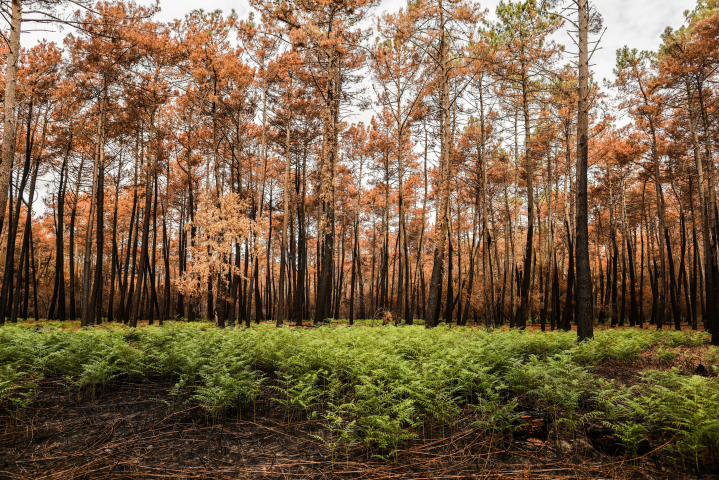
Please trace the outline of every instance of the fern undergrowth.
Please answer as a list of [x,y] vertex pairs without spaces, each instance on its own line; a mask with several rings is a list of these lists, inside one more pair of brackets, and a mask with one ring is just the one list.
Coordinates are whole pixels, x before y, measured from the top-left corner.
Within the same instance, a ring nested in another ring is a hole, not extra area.
[[678,461],[701,469],[719,457],[719,384],[716,379],[682,375],[678,370],[647,372],[630,388],[593,375],[593,366],[609,359],[630,362],[649,348],[700,344],[707,339],[703,333],[638,330],[599,330],[593,340],[578,345],[573,332],[486,331],[479,329],[441,327],[429,330],[422,327],[378,328],[325,327],[313,329],[268,328],[219,330],[199,325],[171,322],[162,327],[130,329],[115,325],[105,329],[64,330],[50,325],[40,329],[11,324],[0,329],[0,406],[17,416],[32,402],[42,376],[62,376],[66,387],[81,394],[99,395],[105,386],[122,377],[153,377],[175,383],[169,394],[179,402],[198,402],[212,423],[223,421],[229,415],[254,414],[257,398],[265,391],[287,422],[317,419],[324,430],[314,437],[328,448],[333,462],[340,451],[362,443],[369,453],[390,460],[414,439],[449,435],[462,418],[471,417],[479,435],[511,435],[522,407],[544,412],[551,431],[576,435],[589,421],[612,427],[629,457],[637,454],[641,441],[667,442],[667,451]]

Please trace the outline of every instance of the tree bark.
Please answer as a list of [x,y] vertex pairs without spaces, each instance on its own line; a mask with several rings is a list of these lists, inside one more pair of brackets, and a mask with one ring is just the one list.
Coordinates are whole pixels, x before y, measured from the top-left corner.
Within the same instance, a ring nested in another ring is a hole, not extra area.
[[286,160],[284,180],[283,203],[284,212],[283,217],[282,231],[279,288],[279,298],[276,322],[276,327],[281,327],[284,321],[285,313],[285,290],[286,268],[287,232],[288,220],[290,213],[289,205],[291,194],[290,175],[291,161],[290,150],[291,122],[292,116],[290,111],[288,116],[286,128]]
[[592,283],[589,256],[588,209],[587,183],[588,179],[588,97],[589,93],[588,82],[588,13],[586,0],[577,0],[578,7],[579,39],[579,95],[577,133],[578,138],[577,147],[577,188],[576,211],[576,246],[577,292],[576,323],[577,321],[578,342],[593,337],[593,316],[591,300]]
[[[15,113],[16,101],[17,69],[20,52],[20,42],[22,7],[22,0],[12,0],[11,11],[10,32],[9,36],[7,60],[5,72],[4,118],[2,149],[2,157],[0,165],[0,236],[3,232],[6,207],[8,199],[8,193],[15,153],[16,131],[16,117]],[[4,311],[0,323],[4,323]]]

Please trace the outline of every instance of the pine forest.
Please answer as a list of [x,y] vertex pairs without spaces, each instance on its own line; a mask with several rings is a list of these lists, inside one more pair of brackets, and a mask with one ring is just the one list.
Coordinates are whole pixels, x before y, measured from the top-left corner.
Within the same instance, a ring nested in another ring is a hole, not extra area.
[[[211,10],[200,2],[139,0],[0,0],[2,136],[0,163],[0,438],[0,477],[11,479],[414,478],[670,479],[719,474],[719,171],[719,0],[686,0],[680,23],[666,26],[649,51],[632,45],[654,7],[649,0],[638,0],[648,17],[634,19],[638,32],[612,30],[607,10],[624,8],[620,1],[556,0],[408,0],[397,6],[381,0],[239,0],[235,9]],[[598,56],[618,39],[625,45]]]

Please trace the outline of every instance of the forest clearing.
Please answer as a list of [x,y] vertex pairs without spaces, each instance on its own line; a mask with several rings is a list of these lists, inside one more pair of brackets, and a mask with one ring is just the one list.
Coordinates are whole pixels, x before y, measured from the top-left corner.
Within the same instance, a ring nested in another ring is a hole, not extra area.
[[132,328],[116,324],[80,329],[56,321],[8,326],[0,331],[0,400],[5,408],[0,473],[5,478],[575,478],[681,478],[694,472],[717,472],[719,419],[719,348],[709,345],[705,332],[602,328],[592,339],[577,345],[575,332],[505,331],[471,327],[372,326],[333,326],[276,329],[273,325],[220,330],[207,323],[180,323]]
[[715,155],[719,142],[719,0],[604,0],[203,0],[172,0],[163,11],[155,0],[0,0],[0,100],[3,104],[0,187],[0,479],[279,478],[450,479],[507,478],[671,480],[719,475],[719,217]]

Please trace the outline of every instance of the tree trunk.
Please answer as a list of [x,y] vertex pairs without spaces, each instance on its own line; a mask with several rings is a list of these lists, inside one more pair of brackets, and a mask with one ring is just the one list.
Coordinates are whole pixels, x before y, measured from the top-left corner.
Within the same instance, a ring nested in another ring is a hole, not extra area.
[[[2,157],[0,165],[0,236],[3,232],[6,207],[8,200],[8,193],[15,153],[16,135],[16,118],[15,113],[18,59],[20,55],[20,44],[21,22],[22,0],[12,0],[10,29],[7,58],[5,72],[4,117],[2,149]],[[0,324],[4,323],[5,312],[1,313]],[[4,302],[0,306],[4,307]]]
[[588,16],[586,0],[578,0],[579,32],[579,93],[577,135],[577,187],[576,210],[576,245],[577,291],[577,308],[576,306],[578,342],[593,337],[593,315],[591,303],[592,280],[589,257],[588,202],[587,186],[588,176],[588,120],[588,97],[589,93],[588,82],[589,68],[588,57]]
[[[87,220],[87,225],[85,237],[85,248],[83,266],[82,312],[81,317],[81,326],[86,326],[92,323],[91,317],[94,313],[91,303],[91,294],[90,290],[91,284],[91,265],[93,221],[95,214],[99,184],[98,183],[100,172],[100,153],[104,148],[103,142],[104,132],[104,119],[106,100],[106,96],[104,92],[100,104],[100,112],[98,120],[97,135],[94,157],[93,178],[93,183],[90,210]],[[98,259],[103,252],[98,251]]]
[[285,315],[285,289],[286,267],[287,234],[288,218],[290,214],[289,204],[291,196],[290,173],[291,162],[290,149],[291,121],[292,116],[290,111],[287,122],[286,129],[286,160],[284,181],[283,204],[284,209],[282,231],[279,288],[279,295],[278,310],[276,322],[277,327],[281,327],[283,323]]
[[156,107],[153,100],[153,104],[150,117],[150,127],[147,154],[147,161],[145,177],[145,203],[143,217],[142,244],[140,256],[140,263],[139,272],[137,283],[132,301],[132,306],[130,314],[129,327],[136,328],[140,313],[140,307],[142,292],[144,272],[147,267],[146,259],[148,258],[149,242],[149,233],[150,219],[152,204],[152,182],[154,166],[153,159],[154,124],[156,111]]

